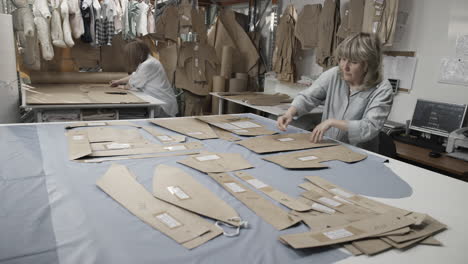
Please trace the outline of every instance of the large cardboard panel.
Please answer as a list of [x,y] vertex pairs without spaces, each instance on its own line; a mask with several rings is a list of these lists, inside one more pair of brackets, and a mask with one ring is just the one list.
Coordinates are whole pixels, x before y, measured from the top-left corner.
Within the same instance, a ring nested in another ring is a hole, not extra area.
[[234,174],[248,183],[256,189],[259,190],[271,198],[289,208],[293,210],[301,212],[304,211],[312,210],[312,206],[306,204],[301,202],[295,198],[290,196],[287,194],[275,189],[259,180],[247,173],[243,171],[239,171]]
[[214,115],[210,116],[201,116],[196,118],[211,125],[225,130],[238,135],[247,136],[270,135],[277,133],[278,132],[267,129],[263,126],[252,119],[247,117],[242,117],[231,115]]
[[302,248],[310,248],[336,244],[357,240],[398,229],[413,224],[414,220],[406,217],[398,212],[393,211],[391,212],[341,226],[327,229],[316,232],[310,232],[295,234],[283,235],[279,237],[281,241],[297,249]]
[[237,143],[257,153],[266,153],[286,151],[297,150],[330,146],[337,145],[337,143],[330,141],[325,140],[319,143],[313,143],[309,141],[310,133],[294,133],[292,134],[283,134],[267,136],[259,137],[248,139],[243,140]]
[[235,153],[218,153],[202,151],[201,154],[188,157],[187,159],[178,161],[180,163],[197,170],[201,171],[205,173],[218,173],[227,172],[245,169],[252,168],[254,167],[239,154]]
[[88,155],[92,153],[92,152],[87,132],[85,131],[80,130],[76,130],[74,131],[69,131],[66,133],[68,144],[68,152],[69,160],[74,160]]
[[235,210],[225,202],[218,197],[208,189],[182,170],[175,167],[164,165],[158,165],[154,171],[153,184],[153,195],[157,198],[198,214],[236,226],[240,226],[239,215]]
[[349,163],[361,161],[367,157],[367,155],[358,153],[353,151],[346,147],[341,145],[339,146],[334,146],[298,152],[276,155],[263,158],[263,159],[277,164],[285,168],[292,169],[319,168],[324,168],[329,167],[321,163],[324,162],[334,160],[338,160]]
[[213,139],[218,137],[208,124],[197,119],[192,117],[186,117],[182,118],[165,118],[157,119],[150,121],[154,124],[158,125],[185,135],[191,137],[198,139]]
[[[212,230],[212,225],[193,213],[184,210],[163,201],[157,199],[150,194],[143,186],[138,183],[125,166],[113,164],[109,169],[104,176],[99,179],[96,184],[100,188],[128,210],[144,222],[168,236],[181,244],[188,243],[198,238]],[[186,247],[191,248],[191,246]]]
[[255,192],[245,186],[233,177],[226,173],[209,173],[208,175],[235,197],[264,220],[273,226],[278,230],[282,230],[290,227],[298,223],[300,219],[287,213]]

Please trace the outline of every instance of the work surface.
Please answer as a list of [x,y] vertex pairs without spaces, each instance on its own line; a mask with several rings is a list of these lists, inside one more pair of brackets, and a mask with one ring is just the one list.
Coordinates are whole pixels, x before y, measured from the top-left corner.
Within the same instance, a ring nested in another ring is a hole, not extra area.
[[[0,233],[0,263],[237,263],[459,263],[465,263],[468,258],[467,244],[468,230],[465,225],[468,221],[465,202],[468,196],[468,184],[445,176],[394,160],[385,163],[383,158],[371,155],[363,161],[353,164],[347,164],[337,161],[326,162],[331,168],[318,170],[287,170],[261,159],[264,155],[258,155],[239,145],[219,139],[203,140],[204,148],[210,151],[241,153],[255,168],[244,171],[275,188],[293,196],[298,196],[302,191],[297,185],[304,182],[304,176],[317,175],[349,190],[401,208],[429,214],[449,226],[448,230],[435,236],[445,245],[438,247],[420,245],[405,252],[392,250],[373,257],[355,257],[344,251],[329,247],[307,250],[295,250],[284,245],[277,240],[279,235],[304,232],[309,229],[302,224],[279,232],[253,213],[206,175],[177,163],[185,156],[119,161],[115,163],[127,166],[145,188],[151,190],[153,172],[157,165],[164,164],[180,168],[191,175],[234,208],[249,225],[249,229],[242,229],[239,237],[220,236],[193,250],[188,250],[141,221],[95,186],[96,180],[106,172],[111,163],[86,164],[69,161],[67,157],[68,149],[64,133],[66,124],[50,124],[12,125],[0,126]],[[255,119],[269,128],[274,129],[274,121],[253,115],[245,115]],[[148,125],[147,120],[132,121],[140,125]],[[154,126],[168,135],[176,133]],[[296,128],[290,128],[287,132],[305,132]],[[188,142],[197,141],[188,137]]]

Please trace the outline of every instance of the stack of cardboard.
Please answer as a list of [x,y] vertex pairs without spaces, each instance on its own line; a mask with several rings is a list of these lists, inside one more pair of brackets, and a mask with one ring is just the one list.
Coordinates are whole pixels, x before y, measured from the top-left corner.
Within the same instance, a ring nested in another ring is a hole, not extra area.
[[447,226],[428,215],[404,210],[381,203],[353,193],[323,179],[316,176],[305,177],[309,182],[299,186],[308,190],[301,195],[305,197],[301,201],[322,209],[308,212],[291,212],[300,218],[311,228],[310,232],[284,235],[279,237],[280,241],[296,249],[309,248],[333,245],[342,245],[354,255],[364,254],[369,255],[374,255],[393,248],[404,250],[419,244],[442,245],[432,235],[445,230]]

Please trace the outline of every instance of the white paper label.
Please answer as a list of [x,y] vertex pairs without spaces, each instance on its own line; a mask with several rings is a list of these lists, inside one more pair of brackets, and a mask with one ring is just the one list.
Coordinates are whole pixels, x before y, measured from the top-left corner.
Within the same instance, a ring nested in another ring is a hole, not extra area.
[[214,125],[223,129],[228,130],[238,129],[239,128],[228,123],[224,123],[220,122],[218,123],[211,123]]
[[130,148],[130,144],[124,143],[111,143],[106,145],[107,149],[126,149]]
[[276,140],[283,142],[294,141],[294,139],[292,138],[280,138]]
[[195,132],[189,132],[186,134],[191,135],[201,135],[205,133],[201,132],[197,132],[199,131]]
[[321,202],[333,207],[337,207],[341,205],[342,204],[332,199],[325,197],[320,197],[318,200]]
[[246,133],[250,131],[243,129],[235,129],[237,130],[232,130],[232,132],[239,133]]
[[92,123],[87,123],[88,126],[106,126],[106,123],[102,122],[96,122]]
[[354,235],[354,234],[343,228],[342,229],[332,230],[334,231],[323,232],[324,235],[328,237],[328,238],[334,240],[349,237]]
[[190,20],[189,17],[188,17],[185,15],[180,16],[183,17],[181,18],[185,20],[188,21]]
[[82,135],[75,135],[71,138],[74,140],[83,140],[84,138],[84,136]]
[[312,208],[318,211],[325,212],[325,213],[334,214],[336,211],[333,209],[323,205],[317,203],[313,203],[312,206]]
[[188,199],[190,198],[180,187],[174,186],[171,186],[167,187],[168,191],[173,195],[176,195],[179,199],[184,200],[184,199]]
[[303,161],[308,161],[318,159],[318,157],[314,156],[306,156],[302,157],[299,157],[298,160]]
[[168,146],[163,148],[170,151],[174,151],[185,150],[188,149],[183,145],[178,145],[176,146]]
[[229,123],[239,128],[252,128],[261,127],[261,126],[252,122],[248,121],[239,121],[237,122],[233,122]]
[[171,141],[172,139],[171,137],[164,135],[160,135],[162,136],[157,136],[157,138],[161,141]]
[[236,183],[234,182],[227,182],[229,183],[224,183],[226,186],[234,192],[236,193],[245,192],[245,189],[244,189]]
[[220,157],[216,155],[209,155],[205,156],[200,156],[195,158],[199,161],[204,161],[215,160],[220,159]]
[[264,188],[264,187],[268,187],[268,185],[267,185],[261,181],[257,179],[251,179],[246,181],[257,189]]
[[354,195],[347,192],[341,189],[337,188],[333,188],[333,189],[328,190],[332,192],[335,194],[346,198],[350,198],[354,196]]
[[170,228],[174,228],[182,225],[175,219],[173,217],[166,213],[162,213],[164,214],[157,215],[156,218],[160,221],[166,225]]
[[339,196],[335,196],[333,197],[336,201],[337,200],[343,203],[352,204],[351,202]]

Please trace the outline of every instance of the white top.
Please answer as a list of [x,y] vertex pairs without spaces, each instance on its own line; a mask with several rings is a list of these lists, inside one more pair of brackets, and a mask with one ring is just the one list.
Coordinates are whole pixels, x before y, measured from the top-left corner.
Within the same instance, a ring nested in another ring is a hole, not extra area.
[[134,73],[132,73],[129,84],[132,88],[137,89],[156,98],[161,100],[167,104],[160,106],[168,116],[175,116],[178,111],[178,107],[175,93],[168,80],[162,64],[156,59],[149,54],[147,60],[140,64]]

